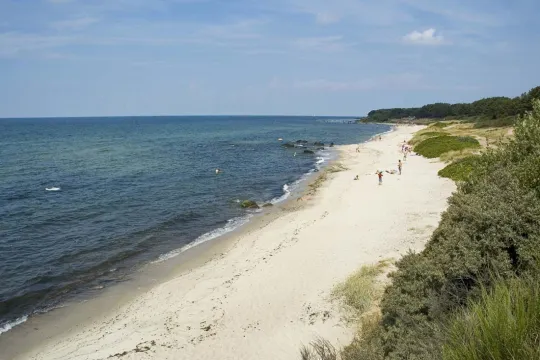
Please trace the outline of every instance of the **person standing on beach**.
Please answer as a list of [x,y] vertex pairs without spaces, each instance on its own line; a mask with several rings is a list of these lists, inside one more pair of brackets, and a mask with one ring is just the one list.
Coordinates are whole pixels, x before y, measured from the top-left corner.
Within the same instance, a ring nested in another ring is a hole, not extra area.
[[382,171],[377,171],[376,173],[378,176],[379,181],[379,185],[382,185],[383,173]]
[[400,160],[398,160],[398,165],[399,175],[403,174],[402,173],[402,161]]

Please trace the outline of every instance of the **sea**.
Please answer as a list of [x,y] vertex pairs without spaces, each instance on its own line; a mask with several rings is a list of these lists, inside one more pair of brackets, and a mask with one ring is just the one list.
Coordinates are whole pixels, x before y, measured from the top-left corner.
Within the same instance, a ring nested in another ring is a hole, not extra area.
[[[212,240],[243,225],[261,209],[243,209],[239,203],[244,200],[276,204],[290,196],[306,177],[322,168],[337,153],[329,144],[357,144],[390,129],[386,125],[350,123],[352,119],[339,117],[237,116],[155,117],[48,118],[38,119],[0,119],[0,334],[27,320],[31,316],[51,310],[91,289],[111,286],[148,263],[166,261],[191,247]],[[296,143],[303,140],[299,147],[283,147],[286,142]],[[323,141],[325,150],[313,144]]]

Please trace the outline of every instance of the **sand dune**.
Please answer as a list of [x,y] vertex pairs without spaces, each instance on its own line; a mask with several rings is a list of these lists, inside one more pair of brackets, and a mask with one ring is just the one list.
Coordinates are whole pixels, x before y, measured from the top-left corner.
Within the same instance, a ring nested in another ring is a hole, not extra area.
[[[398,258],[410,249],[421,250],[439,221],[441,212],[446,208],[446,200],[455,187],[450,180],[438,178],[437,171],[444,165],[418,156],[409,156],[403,167],[403,176],[385,173],[383,186],[379,186],[375,170],[396,169],[401,143],[412,136],[419,127],[402,127],[384,136],[382,141],[373,141],[362,145],[358,154],[355,145],[341,147],[342,157],[341,162],[348,170],[331,174],[328,179],[316,193],[277,210],[281,214],[267,221],[260,221],[240,232],[226,253],[199,267],[159,285],[92,323],[68,333],[60,339],[43,345],[22,357],[26,359],[235,359],[298,359],[299,347],[320,335],[338,346],[350,342],[352,332],[341,319],[337,306],[328,299],[332,287],[362,265],[376,262],[384,258]],[[352,179],[359,174],[359,180]]]

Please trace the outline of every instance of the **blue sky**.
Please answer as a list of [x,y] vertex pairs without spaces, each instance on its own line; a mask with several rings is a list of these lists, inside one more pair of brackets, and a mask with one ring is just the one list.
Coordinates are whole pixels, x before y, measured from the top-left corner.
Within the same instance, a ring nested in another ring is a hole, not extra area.
[[0,0],[0,117],[53,116],[232,114],[361,115],[374,108],[415,106],[433,102],[466,102],[489,96],[516,96],[540,84],[540,29],[537,24],[540,1],[533,0],[218,0]]

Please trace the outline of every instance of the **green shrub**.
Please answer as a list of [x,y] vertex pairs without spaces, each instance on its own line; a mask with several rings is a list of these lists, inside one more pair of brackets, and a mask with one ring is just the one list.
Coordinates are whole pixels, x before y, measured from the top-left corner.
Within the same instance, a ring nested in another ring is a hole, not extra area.
[[446,340],[443,349],[443,360],[482,360],[486,359],[495,360],[517,359],[524,360],[535,360],[540,359],[540,281],[530,279],[512,279],[508,281],[497,282],[491,290],[483,289],[481,297],[478,301],[472,303],[451,322]]
[[515,126],[515,139],[509,143],[478,157],[478,161],[467,180],[460,184],[457,191],[449,200],[449,207],[443,215],[439,226],[433,234],[424,251],[418,254],[408,254],[397,263],[398,270],[391,275],[393,282],[386,290],[381,303],[382,319],[382,342],[386,359],[437,359],[442,357],[443,334],[436,330],[449,319],[456,310],[482,297],[482,287],[490,288],[493,280],[490,274],[499,274],[502,279],[538,272],[538,262],[540,251],[540,102],[535,102],[534,110]]
[[417,153],[425,157],[430,158],[438,157],[442,154],[449,151],[456,151],[471,148],[480,148],[480,143],[475,138],[468,136],[440,136],[427,139],[421,142],[414,148]]
[[340,354],[342,360],[384,360],[384,353],[382,343],[382,328],[380,325],[380,314],[371,314],[373,315],[362,318],[359,332],[351,343],[342,350]]
[[460,159],[448,165],[444,168],[439,171],[438,175],[442,177],[449,178],[455,181],[465,181],[473,170],[478,160],[478,156],[469,156],[462,159]]
[[[367,338],[359,336],[341,353],[345,360],[431,360],[435,359],[460,360],[538,359],[540,346],[540,287],[539,283],[540,237],[540,101],[534,101],[532,112],[527,114],[516,125],[513,140],[478,156],[469,176],[458,185],[458,189],[449,199],[449,206],[422,253],[409,253],[396,264],[398,270],[391,274],[392,283],[385,291],[381,303],[381,321],[368,334]],[[417,146],[435,147],[446,141],[424,145],[425,142],[440,140],[440,137],[426,140]],[[498,274],[496,281],[491,274]]]
[[483,128],[504,127],[512,126],[514,125],[516,121],[516,117],[512,116],[508,117],[506,117],[494,119],[484,119],[476,120],[474,123],[474,128]]

